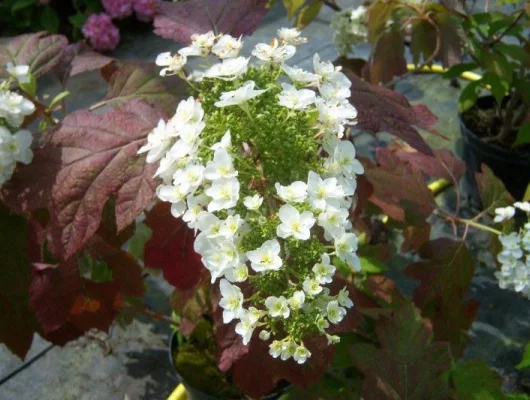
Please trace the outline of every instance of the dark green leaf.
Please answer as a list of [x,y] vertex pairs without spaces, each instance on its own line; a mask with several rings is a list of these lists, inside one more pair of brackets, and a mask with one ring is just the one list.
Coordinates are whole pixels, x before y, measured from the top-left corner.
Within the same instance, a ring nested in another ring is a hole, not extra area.
[[20,88],[25,92],[30,95],[30,96],[35,97],[37,93],[37,82],[33,74],[30,73],[29,76],[30,77],[30,81],[26,83],[26,82],[19,83]]
[[502,378],[481,360],[471,360],[459,363],[454,366],[451,372],[450,377],[451,382],[454,387],[457,400],[503,400],[504,396],[501,390]]
[[514,199],[506,189],[502,181],[494,175],[490,168],[483,163],[481,167],[481,172],[475,175],[483,207],[486,212],[493,213],[493,210],[500,207],[505,207],[514,204]]
[[514,146],[530,143],[530,123],[526,123],[518,131],[516,139],[514,143]]
[[37,0],[17,0],[13,5],[11,8],[11,12],[14,13],[18,11],[22,10],[36,4]]
[[473,81],[467,84],[467,85],[463,90],[460,96],[458,108],[460,113],[464,112],[470,108],[476,103],[482,83],[479,79],[478,81]]
[[139,260],[143,260],[144,256],[144,251],[145,243],[151,238],[152,232],[150,228],[143,223],[136,223],[136,227],[135,232],[133,236],[127,243],[127,251],[134,257]]
[[319,0],[313,0],[312,2],[302,8],[299,13],[296,20],[296,25],[298,29],[302,29],[306,26],[317,17],[323,5],[323,1]]
[[361,265],[361,270],[366,273],[371,274],[379,274],[383,272],[388,271],[388,269],[386,265],[377,259],[373,257],[360,257]]
[[523,370],[526,369],[530,367],[530,342],[528,342],[525,347],[524,353],[521,362],[515,367],[519,370]]
[[305,1],[306,0],[283,0],[283,2],[287,12],[288,19],[292,19],[299,9],[304,5]]
[[465,72],[474,70],[478,68],[477,64],[473,62],[468,62],[470,63],[465,63],[457,64],[450,68],[444,73],[444,77],[451,79],[454,78],[460,77],[461,74]]
[[495,45],[495,51],[497,51],[508,56],[514,60],[518,61],[522,64],[528,64],[530,61],[530,54],[523,48],[518,45],[513,44],[509,44],[502,42],[500,42]]
[[73,15],[68,18],[71,24],[75,27],[79,29],[81,29],[85,23],[89,16],[89,14],[83,13],[79,13],[74,15]]
[[484,85],[489,85],[489,89],[495,98],[498,104],[501,104],[508,91],[510,87],[510,84],[500,76],[488,72],[482,76],[482,81]]
[[49,5],[47,5],[43,10],[40,15],[40,20],[42,27],[46,30],[51,33],[57,33],[59,29],[59,23],[60,25],[59,17],[57,13],[54,8]]
[[413,58],[414,65],[419,65],[421,58],[424,62],[430,58],[436,49],[437,33],[435,27],[425,20],[419,19],[421,20],[416,20],[412,23],[411,40],[410,48]]

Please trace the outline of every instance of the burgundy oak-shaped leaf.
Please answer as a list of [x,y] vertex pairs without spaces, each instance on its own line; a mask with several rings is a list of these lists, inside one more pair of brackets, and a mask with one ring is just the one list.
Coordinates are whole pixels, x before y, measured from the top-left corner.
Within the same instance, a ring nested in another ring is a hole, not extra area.
[[464,162],[456,158],[452,152],[448,149],[435,149],[433,155],[429,155],[415,151],[398,151],[394,154],[401,159],[408,162],[431,177],[442,178],[447,180],[455,184],[463,177],[466,168]]
[[6,66],[8,62],[20,65],[29,65],[31,71],[36,78],[50,71],[61,59],[64,50],[69,41],[63,35],[50,35],[45,32],[26,34],[14,37],[0,43],[0,79],[7,76]]
[[376,333],[380,343],[379,347],[369,344],[354,344],[351,353],[355,365],[364,375],[361,388],[361,397],[366,400],[397,399],[419,400],[430,399],[447,399],[449,390],[447,383],[442,376],[451,369],[452,360],[448,345],[444,343],[432,343],[432,333],[421,317],[417,309],[408,302],[393,311],[389,317],[380,317],[376,324]]
[[71,77],[83,73],[98,70],[104,67],[114,61],[114,59],[96,52],[95,52],[83,42],[71,43],[65,48],[60,61],[56,67],[55,72],[63,84]]
[[375,165],[365,162],[365,175],[374,188],[374,192],[369,200],[380,208],[390,217],[398,221],[404,221],[407,219],[420,220],[424,219],[431,214],[434,209],[435,205],[434,197],[432,191],[428,188],[423,173],[413,166],[402,161],[391,151],[387,148],[377,148],[377,160],[379,164]]
[[199,255],[195,252],[193,244],[195,239],[193,230],[189,229],[181,219],[176,219],[170,212],[171,203],[158,203],[147,213],[145,223],[153,232],[151,237],[145,246],[144,257],[145,265],[150,268],[161,268],[165,279],[172,285],[181,290],[188,290],[199,284],[205,271]]
[[153,64],[145,63],[128,63],[118,65],[110,77],[108,90],[105,101],[110,104],[121,105],[133,99],[138,99],[143,100],[152,105],[161,107],[171,115],[174,113],[179,99],[183,97],[187,94],[187,85],[183,80],[176,76],[161,78],[159,74],[159,68]]
[[402,34],[398,31],[391,31],[385,33],[379,37],[373,49],[372,53],[368,62],[362,70],[363,78],[375,85],[385,84],[391,81],[394,77],[407,74],[407,65],[405,57],[404,38]]
[[433,125],[437,122],[437,118],[425,105],[411,105],[403,95],[380,86],[371,85],[352,73],[347,74],[352,83],[350,101],[358,112],[356,128],[370,133],[387,132],[403,140],[416,149],[426,154],[433,155],[432,150],[421,136],[416,128],[422,129],[432,134],[440,135]]
[[153,177],[157,166],[145,163],[145,155],[138,155],[137,151],[145,142],[147,135],[162,117],[163,113],[143,102],[134,100],[117,110],[100,115],[86,111],[77,111],[67,116],[54,130],[47,134],[46,139],[35,152],[33,163],[18,169],[9,185],[4,187],[2,194],[12,209],[25,212],[41,208],[49,209],[50,217],[48,228],[50,249],[62,259],[67,259],[85,246],[100,226],[103,208],[110,198],[115,199],[115,218],[118,232],[129,226],[152,200],[157,182]]
[[0,317],[0,343],[4,344],[15,354],[22,359],[27,353],[32,343],[34,331],[37,327],[35,316],[30,306],[28,292],[31,279],[31,265],[28,256],[27,231],[27,220],[22,216],[11,214],[4,205],[0,203]]
[[432,320],[435,339],[439,341],[446,341],[450,343],[453,355],[460,356],[467,341],[467,331],[471,325],[478,305],[476,301],[466,299],[467,295],[475,269],[475,263],[472,256],[464,243],[445,238],[441,238],[425,243],[418,254],[425,260],[408,265],[404,273],[410,277],[420,281],[419,286],[415,289],[413,298],[416,305],[422,309],[422,314]]
[[182,2],[163,2],[160,7],[160,11],[154,20],[155,34],[167,39],[182,43],[190,43],[190,35],[205,33],[211,30],[225,34],[230,34],[235,37],[252,34],[267,11],[267,0],[190,0]]

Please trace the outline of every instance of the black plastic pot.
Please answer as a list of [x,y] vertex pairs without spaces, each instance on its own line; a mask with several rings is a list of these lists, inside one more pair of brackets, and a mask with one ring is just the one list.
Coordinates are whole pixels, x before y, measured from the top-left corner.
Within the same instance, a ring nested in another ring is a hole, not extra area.
[[[469,194],[474,202],[481,205],[478,189],[475,178],[475,173],[480,172],[481,164],[486,164],[493,172],[505,185],[508,191],[518,200],[522,199],[527,186],[530,181],[530,154],[523,152],[513,150],[507,147],[501,146],[495,143],[486,143],[474,132],[467,127],[461,115],[459,115],[460,124],[463,141],[463,158],[467,165],[467,170],[465,179],[469,190]],[[486,96],[478,99],[477,106],[482,109],[488,109],[494,107],[495,101],[492,96]]]
[[[186,382],[182,377],[178,371],[175,365],[173,357],[173,353],[177,350],[178,346],[178,342],[176,333],[173,333],[170,338],[169,345],[169,354],[170,362],[179,382],[185,387],[187,394],[189,400],[221,400],[221,398],[210,395],[199,390],[195,388]],[[288,383],[284,385],[280,385],[279,389],[261,398],[261,400],[278,400],[281,396],[290,385]]]

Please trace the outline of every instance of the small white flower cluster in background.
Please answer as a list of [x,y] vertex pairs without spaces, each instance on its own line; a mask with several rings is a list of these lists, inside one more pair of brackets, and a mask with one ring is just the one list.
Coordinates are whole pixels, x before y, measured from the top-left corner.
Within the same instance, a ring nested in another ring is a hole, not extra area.
[[340,55],[345,56],[354,50],[354,46],[368,42],[367,41],[368,31],[365,19],[366,17],[367,8],[361,5],[356,8],[345,9],[342,11],[335,14],[331,23],[331,25],[333,32],[333,40],[339,51]]
[[[501,270],[496,272],[496,276],[499,281],[499,286],[503,289],[508,289],[513,290],[522,294],[526,297],[530,299],[530,222],[527,222],[519,231],[500,235],[499,238],[502,245],[502,249],[497,256],[497,259],[501,265]],[[513,218],[517,208],[530,216],[530,202],[517,202],[512,206],[495,209],[495,215],[494,222],[499,223]]]
[[32,141],[32,136],[29,131],[19,129],[25,118],[30,115],[35,111],[35,107],[33,103],[21,95],[9,89],[13,82],[26,83],[30,82],[29,71],[29,67],[25,65],[14,65],[8,62],[7,67],[7,71],[10,76],[8,80],[0,82],[0,187],[12,177],[17,161],[28,165],[32,160],[33,154],[30,148]]
[[[342,140],[346,124],[354,124],[357,112],[348,101],[351,83],[340,69],[314,55],[314,73],[283,64],[296,53],[296,45],[307,42],[296,29],[282,28],[270,44],[259,43],[252,53],[263,65],[254,71],[276,71],[266,87],[256,88],[256,82],[245,77],[255,67],[249,67],[249,58],[239,57],[242,41],[229,35],[215,36],[212,32],[193,36],[191,45],[173,55],[164,52],[156,59],[163,75],[178,74],[187,79],[182,68],[190,56],[208,57],[212,54],[221,60],[199,75],[207,80],[228,82],[233,90],[222,92],[213,104],[215,113],[223,112],[228,121],[244,111],[247,124],[260,128],[250,111],[249,101],[258,101],[270,90],[278,90],[278,95],[268,100],[288,109],[287,116],[298,115],[313,124],[307,131],[307,136],[328,154],[319,160],[319,171],[309,171],[303,179],[292,182],[271,182],[268,190],[251,190],[248,181],[242,181],[243,170],[238,171],[235,166],[240,158],[249,157],[249,143],[233,142],[238,136],[236,125],[223,132],[215,132],[218,143],[205,145],[207,131],[210,135],[212,115],[206,114],[200,101],[190,97],[179,104],[175,115],[167,121],[161,120],[138,153],[147,153],[147,163],[160,162],[156,173],[164,182],[156,191],[162,201],[170,202],[172,214],[183,219],[197,234],[194,248],[211,274],[212,284],[219,280],[224,322],[238,321],[235,329],[247,345],[256,329],[261,340],[273,339],[270,345],[270,355],[286,360],[292,357],[297,363],[303,363],[312,356],[300,337],[293,333],[299,326],[288,321],[303,321],[328,338],[329,343],[337,343],[339,337],[325,333],[330,324],[339,324],[353,304],[345,287],[334,296],[326,286],[332,282],[336,269],[331,260],[333,255],[355,270],[361,267],[356,253],[358,240],[349,221],[349,213],[356,188],[356,174],[363,174],[363,167],[356,159],[354,144]],[[275,274],[293,269],[289,247],[314,240],[323,250],[313,264],[293,272],[285,292],[274,296],[258,291],[246,299],[240,284],[251,287],[261,281],[265,287],[268,279],[275,279]],[[251,233],[250,224],[272,225],[270,236],[252,248],[243,248]]]

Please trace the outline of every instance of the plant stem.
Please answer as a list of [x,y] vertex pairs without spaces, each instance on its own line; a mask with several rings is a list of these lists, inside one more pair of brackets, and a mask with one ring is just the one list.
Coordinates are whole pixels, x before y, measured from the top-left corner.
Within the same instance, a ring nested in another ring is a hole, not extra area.
[[498,36],[493,39],[488,45],[490,47],[501,41],[506,34],[516,25],[525,14],[525,10],[520,10],[517,17],[513,20],[511,24]]
[[337,4],[336,4],[335,0],[323,0],[323,3],[327,6],[333,9],[333,10],[338,12],[342,11],[342,8]]

